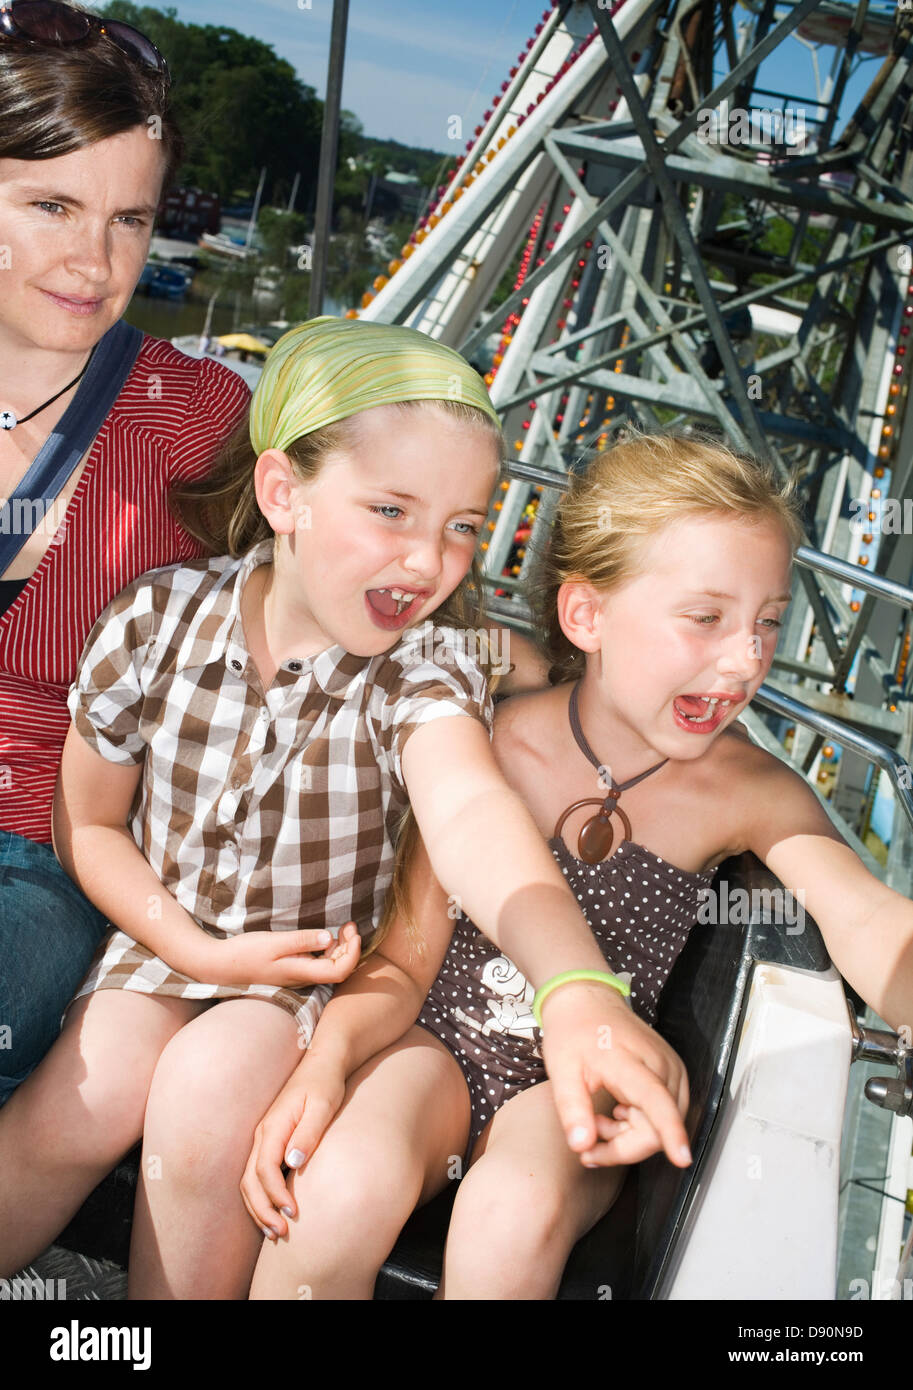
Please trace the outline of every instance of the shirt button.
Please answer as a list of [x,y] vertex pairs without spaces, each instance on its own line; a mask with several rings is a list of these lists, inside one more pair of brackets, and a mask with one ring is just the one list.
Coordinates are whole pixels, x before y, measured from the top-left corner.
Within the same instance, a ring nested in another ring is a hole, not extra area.
[[231,667],[236,671],[242,670],[242,663],[237,659],[232,659],[230,663]]
[[288,670],[295,672],[299,672],[302,668],[302,663],[298,661],[290,661],[288,664]]

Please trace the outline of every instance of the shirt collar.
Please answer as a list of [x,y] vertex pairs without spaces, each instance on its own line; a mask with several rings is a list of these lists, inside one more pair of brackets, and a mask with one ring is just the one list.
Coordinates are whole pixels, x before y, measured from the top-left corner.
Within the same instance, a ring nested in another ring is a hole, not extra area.
[[[273,539],[267,539],[254,546],[241,557],[227,564],[219,582],[194,613],[175,661],[175,671],[203,667],[219,662],[229,665],[240,673],[249,658],[240,611],[241,593],[247,578],[258,564],[271,562],[273,555]],[[302,681],[312,674],[316,683],[327,695],[343,697],[355,678],[362,674],[372,658],[352,655],[338,644],[310,657],[288,658],[279,667]]]

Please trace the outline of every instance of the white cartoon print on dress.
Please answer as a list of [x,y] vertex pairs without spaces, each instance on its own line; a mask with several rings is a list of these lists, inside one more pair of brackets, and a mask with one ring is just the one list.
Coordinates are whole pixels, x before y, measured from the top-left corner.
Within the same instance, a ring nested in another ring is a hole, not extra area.
[[538,1029],[531,1007],[535,996],[533,987],[510,960],[502,955],[489,961],[482,972],[481,985],[498,997],[486,999],[486,1007],[492,1016],[481,1025],[457,1007],[451,1009],[451,1015],[486,1036],[496,1032],[535,1040]]

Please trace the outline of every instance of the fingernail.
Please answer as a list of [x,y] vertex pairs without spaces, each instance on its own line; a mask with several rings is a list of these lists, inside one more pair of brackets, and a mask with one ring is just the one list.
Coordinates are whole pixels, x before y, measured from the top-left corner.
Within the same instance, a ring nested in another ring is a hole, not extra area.
[[685,1145],[680,1147],[678,1152],[680,1159],[689,1164],[693,1161],[689,1146]]
[[287,1167],[297,1169],[304,1165],[307,1157],[305,1153],[296,1148],[289,1152],[286,1158]]
[[569,1143],[574,1144],[585,1142],[588,1137],[588,1131],[582,1126],[577,1126],[569,1132]]
[[331,933],[327,931],[321,931],[318,935],[318,940],[321,945],[328,945],[333,939]]
[[278,1233],[273,1228],[266,1226],[261,1228],[265,1237],[272,1241],[276,1240]]
[[293,1218],[295,1214],[293,1209],[289,1206],[284,1206],[279,1210],[288,1218]]
[[583,1166],[589,1169],[597,1169],[600,1165],[594,1162],[588,1162],[584,1161],[582,1165]]

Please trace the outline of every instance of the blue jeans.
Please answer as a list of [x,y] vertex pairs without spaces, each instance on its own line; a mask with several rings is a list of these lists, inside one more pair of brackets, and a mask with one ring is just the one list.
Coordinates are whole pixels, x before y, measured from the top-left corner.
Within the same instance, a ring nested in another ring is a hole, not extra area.
[[97,944],[106,930],[107,920],[82,893],[58,862],[51,845],[32,841],[0,829],[0,1106],[41,1060],[58,1035],[62,1015],[86,973]]

